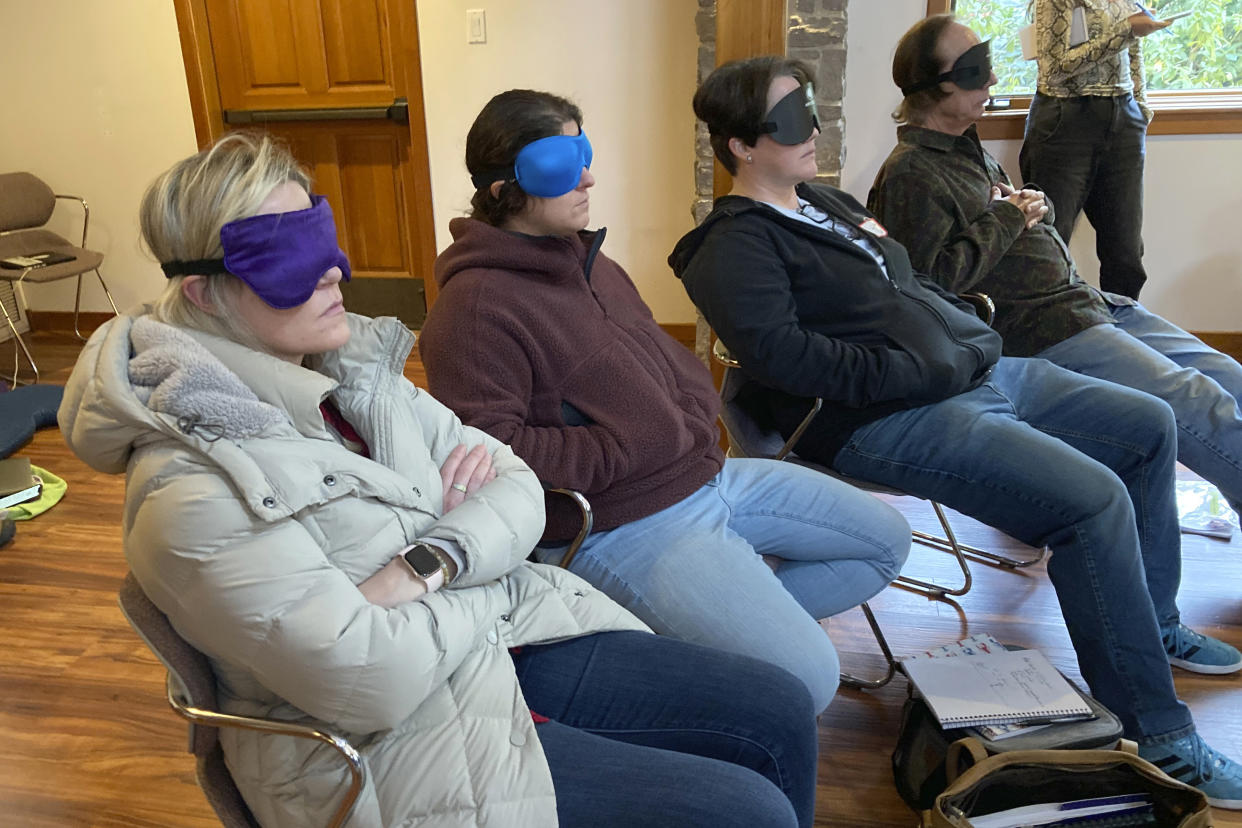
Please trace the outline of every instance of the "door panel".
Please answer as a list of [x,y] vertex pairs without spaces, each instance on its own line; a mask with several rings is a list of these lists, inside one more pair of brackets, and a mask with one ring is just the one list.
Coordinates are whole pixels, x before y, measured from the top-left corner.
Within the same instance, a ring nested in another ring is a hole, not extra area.
[[350,252],[358,261],[358,267],[375,276],[409,276],[410,261],[398,238],[383,229],[393,216],[405,219],[405,188],[399,176],[393,173],[400,170],[403,147],[390,136],[368,134],[342,137],[337,146],[343,204],[350,219],[346,237]]
[[[194,50],[185,57],[197,122],[211,127],[200,143],[210,141],[239,122],[247,129],[263,129],[284,140],[314,178],[314,190],[328,198],[336,217],[340,244],[350,258],[354,281],[344,287],[348,309],[369,315],[396,314],[412,328],[420,325],[425,312],[423,277],[431,277],[434,249],[426,142],[422,112],[415,9],[409,0],[176,0],[184,50]],[[409,100],[409,124],[382,116],[398,99]]]
[[342,87],[357,86],[381,86],[385,92],[391,92],[393,86],[388,70],[390,64],[386,26],[377,0],[321,0],[326,76],[326,88],[336,90]]

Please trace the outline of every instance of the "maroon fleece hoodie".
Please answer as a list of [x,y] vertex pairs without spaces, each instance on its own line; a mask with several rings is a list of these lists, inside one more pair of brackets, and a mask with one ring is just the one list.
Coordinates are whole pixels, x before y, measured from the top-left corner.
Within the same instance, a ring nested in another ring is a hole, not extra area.
[[[658,326],[627,274],[599,251],[606,231],[585,232],[573,237],[534,237],[504,231],[473,219],[454,219],[449,226],[455,241],[436,260],[435,277],[441,289],[417,341],[432,394],[466,422],[509,444],[546,486],[579,489],[592,502],[595,531],[613,528],[667,508],[696,491],[723,467],[716,422],[720,402],[707,368]],[[564,497],[549,497],[546,541],[568,541],[581,525],[577,511]]]

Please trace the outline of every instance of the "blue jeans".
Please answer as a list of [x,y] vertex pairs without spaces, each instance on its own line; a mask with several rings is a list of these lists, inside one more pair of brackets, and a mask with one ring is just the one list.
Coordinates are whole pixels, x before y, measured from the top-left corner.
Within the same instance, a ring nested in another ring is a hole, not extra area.
[[1097,235],[1096,250],[1100,265],[1100,283],[1105,290],[1136,298],[1147,277],[1142,261],[1143,183],[1147,121],[1132,95],[1059,98],[1036,94],[1030,105],[1019,163],[1023,180],[1046,193],[1055,212],[1055,228],[1068,245],[1079,213],[1084,211]]
[[1178,425],[1178,457],[1186,466],[1217,486],[1235,509],[1242,510],[1242,412],[1237,401],[1242,393],[1242,367],[1235,360],[1215,350],[1189,334],[1139,305],[1109,303],[1116,325],[1093,326],[1041,352],[1039,356],[1071,370],[1145,391],[1166,401],[1172,408]]
[[619,632],[598,634],[546,645],[524,647],[513,657],[518,678],[529,709],[553,720],[535,726],[554,781],[560,826],[646,826],[676,828],[684,826],[810,826],[813,820],[817,764],[817,728],[811,700],[804,686],[787,672],[762,661],[643,633]]
[[[589,536],[570,567],[661,634],[770,661],[801,678],[810,690],[818,712],[828,707],[839,681],[839,661],[833,645],[816,621],[853,607],[875,595],[899,573],[910,548],[910,529],[899,512],[866,492],[792,463],[735,458],[712,480],[679,503],[634,522]],[[564,547],[535,550],[540,561],[556,564],[563,555]],[[782,559],[775,573],[763,560],[762,554]]]
[[1158,627],[1179,621],[1176,597],[1180,581],[1180,539],[1174,489],[1176,431],[1169,405],[1145,393],[1067,371],[1040,359],[1001,358],[985,385],[943,401],[896,413],[857,429],[831,464],[840,471],[938,501],[1029,544],[1052,548],[1048,569],[1084,677],[1094,695],[1121,718],[1127,737],[1152,744],[1182,737],[1194,729],[1188,709],[1177,699]]

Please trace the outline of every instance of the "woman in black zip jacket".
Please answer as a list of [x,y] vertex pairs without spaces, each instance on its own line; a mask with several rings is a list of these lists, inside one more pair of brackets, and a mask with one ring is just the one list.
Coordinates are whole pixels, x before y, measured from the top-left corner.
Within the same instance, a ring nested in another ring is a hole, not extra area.
[[1043,360],[1000,357],[1000,340],[964,305],[912,271],[905,251],[857,201],[831,187],[806,183],[816,176],[815,144],[818,128],[809,67],[797,61],[772,56],[731,63],[714,70],[694,96],[695,112],[707,125],[715,155],[733,176],[733,186],[700,227],[683,237],[669,258],[672,268],[747,377],[741,393],[753,415],[789,435],[817,395],[826,403],[795,449],[799,455],[845,473],[943,503],[1034,546],[1052,547],[1048,568],[1083,674],[1093,693],[1122,719],[1127,737],[1139,741],[1145,754],[1195,763],[1209,749],[1195,733],[1190,711],[1176,696],[1159,627],[1179,623],[1180,538],[1174,494],[1175,426],[1168,404],[1150,395],[1067,371]]

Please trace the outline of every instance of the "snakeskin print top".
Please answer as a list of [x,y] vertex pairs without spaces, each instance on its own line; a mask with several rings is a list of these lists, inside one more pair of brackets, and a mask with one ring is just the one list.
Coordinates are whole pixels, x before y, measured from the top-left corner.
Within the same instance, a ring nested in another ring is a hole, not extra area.
[[[1117,96],[1132,92],[1146,113],[1140,39],[1134,36],[1127,18],[1138,11],[1131,0],[1034,0],[1038,59],[1038,92],[1053,97],[1099,96]],[[1071,47],[1074,8],[1083,9],[1087,40]]]

